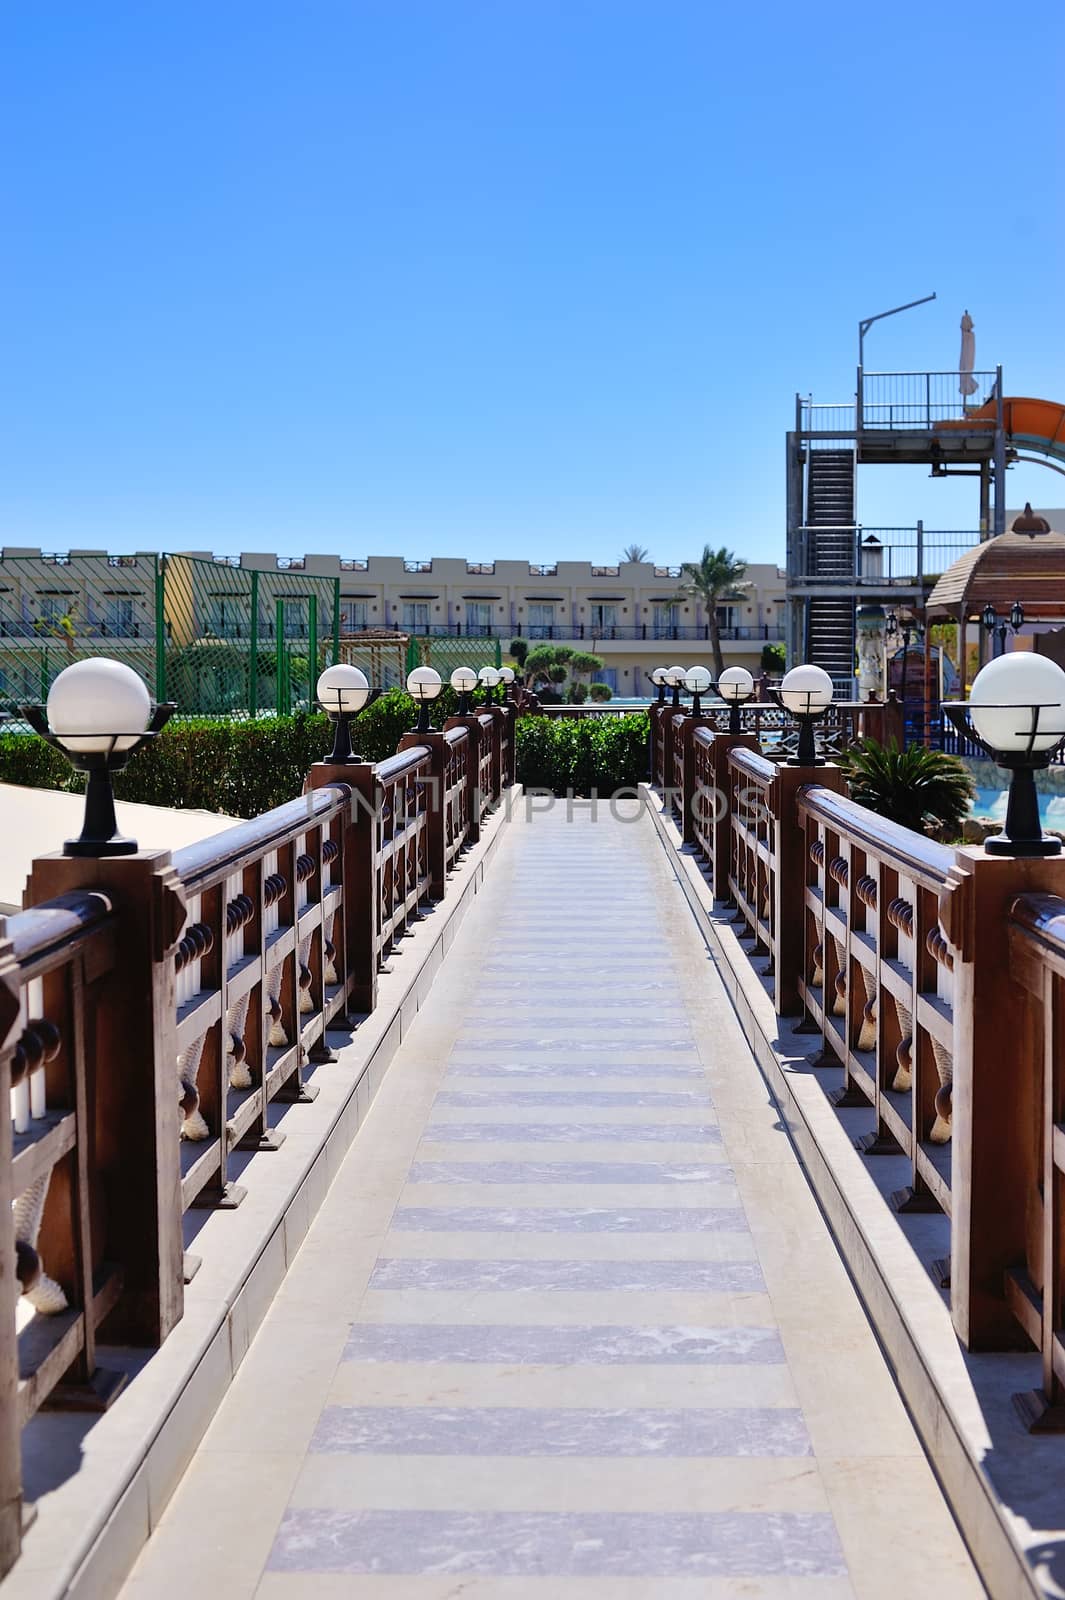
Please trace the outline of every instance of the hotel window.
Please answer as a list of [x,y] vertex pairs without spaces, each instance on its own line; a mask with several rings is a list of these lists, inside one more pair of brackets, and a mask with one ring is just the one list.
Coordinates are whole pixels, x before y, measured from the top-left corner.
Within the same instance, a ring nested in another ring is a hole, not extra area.
[[665,638],[672,637],[673,633],[680,625],[680,608],[678,604],[672,603],[660,603],[654,605],[653,611],[654,619],[654,638]]
[[617,607],[613,604],[602,604],[592,603],[590,607],[591,622],[594,630],[599,630],[608,637],[617,624]]
[[491,604],[487,601],[466,602],[466,633],[473,634],[483,631],[486,635],[490,634],[491,622]]
[[127,638],[135,636],[134,601],[133,597],[112,596],[107,598],[102,621],[102,631],[113,637]]
[[608,685],[612,691],[616,693],[618,686],[618,669],[612,667],[601,669],[595,673],[592,681]]
[[356,632],[364,630],[368,625],[368,603],[364,600],[342,599],[340,616],[342,632]]
[[528,604],[528,633],[531,638],[549,637],[553,628],[555,619],[555,607],[553,603],[540,602]]
[[241,616],[242,606],[236,597],[228,595],[213,595],[208,597],[205,624],[205,633],[221,638],[235,638],[241,635]]
[[426,633],[429,627],[430,609],[429,602],[407,602],[403,603],[402,620],[402,629],[409,633]]

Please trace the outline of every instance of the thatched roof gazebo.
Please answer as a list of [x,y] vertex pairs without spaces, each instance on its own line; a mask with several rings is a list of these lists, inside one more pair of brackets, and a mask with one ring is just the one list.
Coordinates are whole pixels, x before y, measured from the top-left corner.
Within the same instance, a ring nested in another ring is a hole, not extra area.
[[926,600],[925,623],[949,620],[959,623],[959,666],[964,674],[967,623],[973,618],[979,619],[989,602],[1001,618],[1006,617],[1015,601],[1023,605],[1026,623],[1065,622],[1065,533],[1052,531],[1046,519],[1034,514],[1027,503],[1023,514],[1015,519],[1010,531],[984,541],[960,557],[940,577]]

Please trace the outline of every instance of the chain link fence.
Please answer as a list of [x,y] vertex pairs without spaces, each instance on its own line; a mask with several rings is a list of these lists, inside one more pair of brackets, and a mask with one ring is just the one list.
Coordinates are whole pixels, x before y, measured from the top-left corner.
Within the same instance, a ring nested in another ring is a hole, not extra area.
[[455,665],[499,665],[502,658],[498,639],[416,637],[390,630],[341,633],[340,579],[311,576],[297,569],[259,570],[201,556],[146,553],[124,556],[75,552],[63,555],[5,555],[0,562],[0,711],[18,720],[23,704],[44,702],[55,676],[73,662],[101,654],[125,662],[142,676],[157,699],[175,701],[179,716],[252,717],[311,709],[317,676],[327,664],[342,660],[361,667],[374,687],[401,687],[411,666],[432,664],[446,681]]

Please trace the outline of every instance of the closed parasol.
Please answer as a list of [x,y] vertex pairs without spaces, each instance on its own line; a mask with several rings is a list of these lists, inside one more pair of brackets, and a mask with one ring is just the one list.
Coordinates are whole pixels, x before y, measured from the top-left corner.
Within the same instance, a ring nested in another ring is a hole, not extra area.
[[959,367],[959,391],[963,397],[969,397],[977,391],[978,385],[972,376],[975,363],[975,345],[974,324],[966,309],[961,320],[961,353]]

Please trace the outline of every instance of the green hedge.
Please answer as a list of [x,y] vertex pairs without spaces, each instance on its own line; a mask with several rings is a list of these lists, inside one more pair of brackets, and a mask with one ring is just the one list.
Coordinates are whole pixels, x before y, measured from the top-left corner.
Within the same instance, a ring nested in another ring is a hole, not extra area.
[[[299,795],[309,766],[326,755],[332,744],[332,726],[324,716],[299,713],[293,716],[250,719],[177,718],[115,778],[115,792],[119,799],[179,808],[201,809],[251,818]],[[84,784],[60,752],[30,733],[0,733],[0,781],[34,787],[78,792]],[[414,727],[417,714],[413,701],[400,690],[391,690],[367,707],[352,725],[352,740],[358,753],[375,762],[395,753],[400,737]],[[434,708],[434,725],[453,710],[454,694],[448,688]]]
[[645,713],[614,717],[595,716],[558,718],[531,716],[519,718],[516,725],[516,779],[528,788],[546,789],[557,795],[574,794],[608,796],[621,788],[631,788],[648,777],[649,716]]

